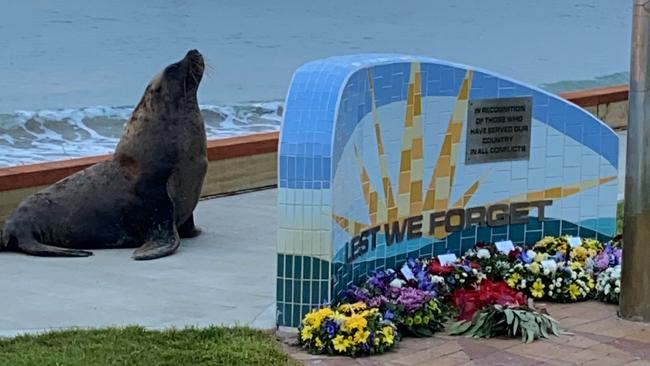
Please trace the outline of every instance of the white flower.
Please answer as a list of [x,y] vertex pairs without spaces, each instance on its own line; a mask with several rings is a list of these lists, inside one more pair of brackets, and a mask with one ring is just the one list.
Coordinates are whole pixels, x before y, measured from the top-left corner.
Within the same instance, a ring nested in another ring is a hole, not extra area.
[[[485,266],[485,272],[491,272],[492,270],[491,266],[487,266],[486,268]],[[498,263],[497,264],[498,266]]]
[[561,284],[562,280],[562,279],[563,278],[559,277],[556,282],[559,284]]
[[553,292],[552,291],[548,291],[548,296],[552,296],[553,294]]
[[614,290],[614,292],[618,294],[620,292],[620,288],[616,287]]
[[472,271],[473,275],[477,275],[478,273],[477,269],[473,268],[472,267]]
[[463,277],[467,277],[468,276],[467,273],[463,272],[462,275]]
[[464,283],[465,281],[465,279],[460,279],[460,283]]
[[549,287],[552,291],[555,287],[554,284],[550,284]]
[[538,254],[533,250],[528,250],[526,253],[527,257],[531,259],[536,258],[534,257]]
[[480,258],[490,258],[491,256],[489,250],[482,248],[477,251],[477,257]]
[[543,271],[544,275],[548,275],[550,274],[550,270],[548,268],[544,268]]
[[406,282],[400,279],[397,278],[390,282],[390,286],[392,287],[401,288],[405,283]]
[[521,284],[521,288],[524,289],[526,288],[526,280],[522,280]]
[[610,283],[609,285],[608,283],[605,287],[604,291],[605,295],[608,295],[610,293],[611,289]]
[[620,280],[616,280],[615,283],[616,286],[619,287],[620,287]]
[[435,275],[431,276],[431,281],[434,283],[444,283],[445,279],[443,278],[445,277]]

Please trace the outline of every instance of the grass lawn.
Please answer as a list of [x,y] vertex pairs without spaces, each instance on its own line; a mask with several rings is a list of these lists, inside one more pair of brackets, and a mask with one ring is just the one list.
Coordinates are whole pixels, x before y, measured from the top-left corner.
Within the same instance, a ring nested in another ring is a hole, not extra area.
[[26,365],[51,366],[94,366],[117,365],[124,366],[149,365],[172,365],[176,366],[189,365],[285,365],[298,366],[281,349],[279,344],[272,335],[256,330],[240,327],[235,328],[217,327],[202,329],[189,328],[181,330],[150,331],[140,327],[129,327],[88,330],[71,330],[51,332],[39,335],[20,336],[13,338],[0,338],[0,365],[22,366]]

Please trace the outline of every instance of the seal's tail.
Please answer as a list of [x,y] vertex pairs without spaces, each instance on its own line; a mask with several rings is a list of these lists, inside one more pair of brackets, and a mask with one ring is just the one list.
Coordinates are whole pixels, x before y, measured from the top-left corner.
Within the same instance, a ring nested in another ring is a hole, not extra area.
[[93,252],[74,249],[62,248],[48,245],[35,241],[28,242],[18,243],[18,249],[28,254],[37,256],[56,257],[87,257],[92,255]]
[[80,250],[56,247],[40,243],[34,239],[23,241],[18,241],[15,237],[11,236],[5,231],[3,236],[0,242],[0,246],[7,250],[21,251],[27,254],[38,256],[59,257],[87,257],[92,255],[92,252]]

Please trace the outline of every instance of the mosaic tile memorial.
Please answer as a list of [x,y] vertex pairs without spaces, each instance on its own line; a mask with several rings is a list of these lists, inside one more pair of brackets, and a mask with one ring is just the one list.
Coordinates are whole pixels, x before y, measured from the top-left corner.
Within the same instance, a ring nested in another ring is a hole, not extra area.
[[423,57],[369,54],[328,58],[303,65],[294,74],[287,97],[279,149],[279,211],[277,289],[278,325],[297,327],[303,315],[312,308],[337,298],[351,283],[359,283],[374,269],[393,268],[410,257],[415,258],[450,253],[460,254],[479,241],[511,240],[515,244],[533,244],[544,236],[571,235],[608,240],[615,232],[617,185],[618,138],[610,128],[584,110],[552,94],[476,68]]

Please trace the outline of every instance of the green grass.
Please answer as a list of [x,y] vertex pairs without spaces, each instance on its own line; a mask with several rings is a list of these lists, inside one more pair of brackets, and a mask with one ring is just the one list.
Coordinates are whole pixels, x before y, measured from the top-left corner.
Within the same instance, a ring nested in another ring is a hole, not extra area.
[[623,220],[624,206],[624,202],[619,202],[617,205],[616,226],[616,233],[618,234],[622,233],[623,229]]
[[0,338],[0,365],[21,366],[25,365],[52,366],[96,366],[117,365],[122,366],[157,365],[226,365],[230,366],[243,365],[299,365],[282,351],[278,342],[269,334],[259,331],[241,327],[232,328],[214,327],[203,329],[188,328],[181,330],[150,331],[140,327],[127,327],[86,330],[71,330],[51,332],[39,335],[29,335],[12,338]]

